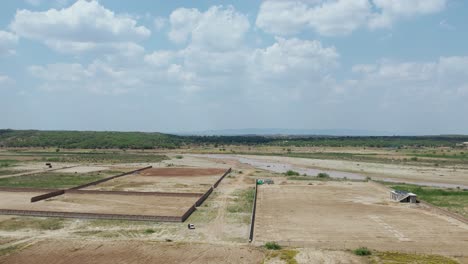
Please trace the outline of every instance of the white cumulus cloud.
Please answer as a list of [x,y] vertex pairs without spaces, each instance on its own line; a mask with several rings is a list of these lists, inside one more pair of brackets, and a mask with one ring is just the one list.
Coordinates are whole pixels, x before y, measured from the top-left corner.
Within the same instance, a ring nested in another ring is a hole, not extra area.
[[283,35],[294,34],[307,29],[315,31],[322,35],[328,36],[345,35],[350,33],[360,28],[368,27],[372,29],[390,27],[399,20],[416,16],[426,15],[442,11],[446,7],[447,0],[318,0],[300,1],[278,0],[269,0],[262,3],[256,21],[256,26],[269,33]]
[[221,6],[212,6],[206,12],[201,12],[197,9],[193,9],[179,8],[172,12],[170,16],[170,21],[171,29],[169,33],[169,38],[176,43],[182,44],[190,40],[191,45],[201,48],[220,50],[225,50],[237,48],[241,45],[245,35],[249,29],[250,25],[246,15],[239,13],[231,6],[225,8]]
[[18,36],[12,33],[5,31],[1,31],[0,29],[0,56],[3,55],[8,55],[16,53],[14,48],[16,45],[18,41]]
[[108,45],[115,47],[116,43],[124,43],[137,42],[150,36],[151,32],[146,27],[137,25],[137,21],[125,15],[119,15],[107,9],[95,1],[79,0],[69,7],[58,10],[53,8],[43,12],[39,12],[27,10],[18,10],[10,26],[11,30],[21,37],[42,41],[48,46],[61,52],[79,52],[91,50],[101,46]]

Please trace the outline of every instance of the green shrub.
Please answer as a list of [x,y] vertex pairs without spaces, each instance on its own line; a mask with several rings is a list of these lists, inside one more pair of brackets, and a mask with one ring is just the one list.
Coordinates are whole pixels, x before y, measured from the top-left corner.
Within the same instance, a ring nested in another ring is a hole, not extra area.
[[356,249],[353,251],[355,255],[362,256],[367,256],[371,255],[371,251],[366,247],[361,247],[357,249]]
[[300,176],[300,173],[297,172],[292,170],[288,170],[285,174],[287,176]]
[[318,173],[317,176],[319,178],[325,179],[326,178],[330,178],[329,174],[325,173]]
[[147,229],[143,232],[146,234],[152,234],[156,232],[155,230],[151,229]]
[[268,242],[266,243],[265,244],[265,248],[269,249],[270,250],[280,250],[281,248],[281,246],[275,242]]
[[176,155],[175,158],[178,159],[183,159],[183,156],[181,155]]

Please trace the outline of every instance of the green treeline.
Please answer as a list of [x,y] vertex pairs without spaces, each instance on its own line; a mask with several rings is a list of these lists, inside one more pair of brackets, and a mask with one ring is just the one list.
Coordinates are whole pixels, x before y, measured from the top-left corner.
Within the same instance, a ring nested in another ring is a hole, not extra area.
[[0,147],[43,147],[95,149],[108,149],[112,148],[127,149],[148,149],[161,148],[172,149],[192,145],[198,146],[209,145],[248,145],[252,146],[263,145],[290,147],[312,146],[345,147],[373,147],[390,148],[413,147],[454,147],[459,143],[468,141],[468,136],[379,136],[371,137],[303,136],[189,136],[181,136],[158,133],[132,132],[60,131],[16,130],[5,129],[0,131]]

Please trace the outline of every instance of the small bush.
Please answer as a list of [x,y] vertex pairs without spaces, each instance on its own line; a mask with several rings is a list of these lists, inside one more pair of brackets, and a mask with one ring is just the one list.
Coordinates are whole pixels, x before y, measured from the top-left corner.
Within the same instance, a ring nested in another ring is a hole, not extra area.
[[300,176],[300,173],[297,172],[292,170],[288,170],[285,174],[287,176]]
[[417,157],[413,157],[409,160],[414,161],[418,161],[418,158]]
[[175,158],[178,159],[183,159],[183,156],[181,155],[176,155]]
[[325,173],[318,173],[317,176],[319,178],[325,179],[330,178],[329,174]]
[[281,246],[275,242],[268,242],[266,243],[265,244],[265,248],[269,249],[270,250],[280,250],[281,248]]
[[371,251],[366,247],[361,247],[357,249],[356,249],[353,251],[355,255],[362,256],[367,256],[371,255]]
[[156,232],[155,230],[151,229],[147,229],[143,232],[146,234],[152,234]]

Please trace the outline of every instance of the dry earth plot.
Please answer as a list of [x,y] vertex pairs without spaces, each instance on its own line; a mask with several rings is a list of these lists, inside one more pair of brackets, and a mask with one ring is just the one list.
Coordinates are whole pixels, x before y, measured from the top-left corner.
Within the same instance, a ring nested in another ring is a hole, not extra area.
[[409,252],[431,253],[457,255],[465,253],[468,248],[468,225],[451,218],[434,213],[419,205],[395,203],[389,200],[388,190],[374,183],[356,182],[315,182],[311,185],[300,184],[259,186],[257,205],[257,212],[254,241],[259,244],[269,241],[278,241],[284,245],[333,249],[351,249],[363,246],[383,251],[394,250]]

